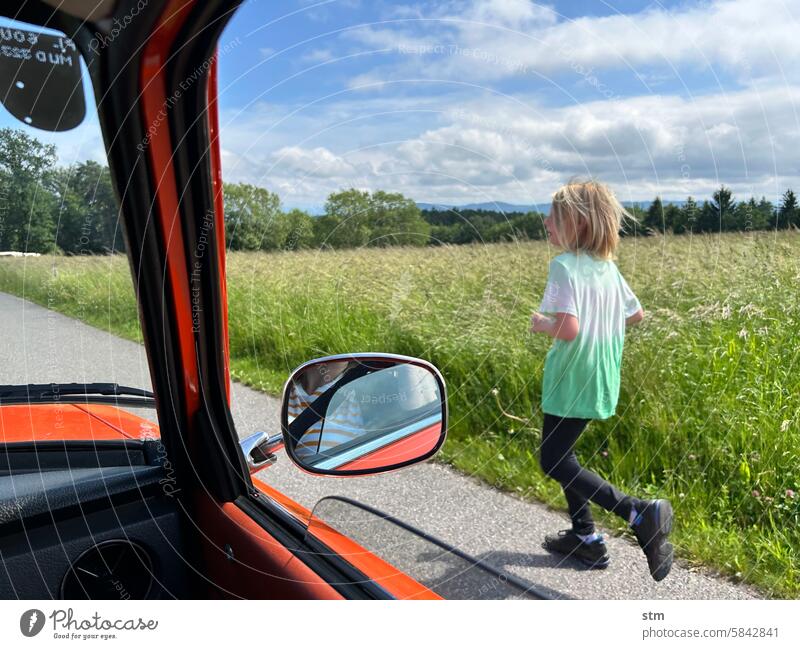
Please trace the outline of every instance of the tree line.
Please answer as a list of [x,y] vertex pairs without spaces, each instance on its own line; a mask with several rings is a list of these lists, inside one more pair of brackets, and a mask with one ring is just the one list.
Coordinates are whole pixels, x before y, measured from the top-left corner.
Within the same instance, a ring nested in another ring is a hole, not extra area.
[[752,197],[746,201],[736,202],[730,189],[723,186],[712,195],[712,200],[699,204],[690,196],[681,207],[673,204],[664,204],[660,197],[656,197],[647,210],[635,207],[630,209],[639,225],[636,229],[639,233],[650,234],[655,232],[680,234],[689,232],[710,233],[724,231],[770,230],[800,227],[800,211],[796,197],[792,189],[787,189],[777,207],[764,197],[757,201]]
[[264,188],[242,183],[237,184],[225,183],[224,198],[226,241],[229,248],[235,250],[290,250],[315,247],[345,248],[365,246],[426,245],[430,237],[430,226],[423,218],[415,202],[399,193],[379,191],[372,192],[350,189],[330,194],[326,200],[324,215],[315,216],[298,209],[283,212],[278,196]]
[[43,253],[62,252],[77,254],[94,254],[123,251],[124,247],[121,234],[117,227],[117,204],[108,168],[91,160],[67,166],[57,166],[56,146],[43,143],[20,130],[3,127],[0,131],[0,250],[39,252]]
[[[226,243],[231,250],[262,251],[407,245],[414,246],[543,239],[546,235],[543,223],[544,215],[538,212],[507,212],[453,208],[440,210],[420,209],[413,200],[399,193],[348,189],[329,194],[320,217],[298,209],[283,210],[278,196],[265,188],[243,183],[224,183]],[[58,167],[55,147],[41,142],[22,131],[3,127],[0,131],[0,250],[77,254],[99,254],[125,251],[117,204],[108,168],[92,160]],[[800,208],[793,190],[787,189],[777,207],[765,198],[736,202],[730,189],[723,186],[700,204],[691,196],[680,206],[656,197],[646,209],[634,206],[628,209],[636,219],[625,234],[681,233],[761,230],[800,227]]]

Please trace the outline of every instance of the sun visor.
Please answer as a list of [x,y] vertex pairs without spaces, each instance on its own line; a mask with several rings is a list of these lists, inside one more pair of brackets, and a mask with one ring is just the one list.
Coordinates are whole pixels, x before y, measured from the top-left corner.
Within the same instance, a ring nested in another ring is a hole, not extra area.
[[73,42],[65,36],[44,33],[11,27],[0,27],[0,101],[9,112],[25,124],[47,131],[66,131],[76,127],[83,121],[86,113],[80,56]]

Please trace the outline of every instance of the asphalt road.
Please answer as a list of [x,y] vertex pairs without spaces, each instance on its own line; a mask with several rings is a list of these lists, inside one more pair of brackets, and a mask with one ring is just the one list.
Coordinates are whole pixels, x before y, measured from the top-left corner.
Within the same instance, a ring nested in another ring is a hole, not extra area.
[[[310,509],[324,496],[336,495],[349,497],[378,508],[555,597],[599,599],[737,599],[761,597],[755,589],[678,563],[666,579],[658,584],[650,578],[644,556],[638,546],[623,538],[605,536],[612,562],[606,570],[587,570],[573,560],[551,556],[539,546],[545,533],[568,527],[567,516],[536,503],[525,502],[439,464],[427,463],[387,475],[345,479],[311,476],[300,471],[281,452],[278,463],[258,475]],[[7,294],[0,293],[0,384],[108,381],[146,388],[151,385],[143,347]],[[232,411],[240,438],[258,430],[278,431],[278,400],[234,383]],[[479,591],[484,598],[496,597],[499,592],[487,577],[486,587]],[[395,549],[406,542],[398,538]]]

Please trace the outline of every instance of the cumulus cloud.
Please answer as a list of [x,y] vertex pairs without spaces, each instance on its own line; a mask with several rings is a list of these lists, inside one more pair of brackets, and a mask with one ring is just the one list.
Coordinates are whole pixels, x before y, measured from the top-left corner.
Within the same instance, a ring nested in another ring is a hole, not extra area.
[[[307,64],[371,52],[339,77],[345,90],[302,105],[252,105],[222,126],[223,141],[231,152],[226,161],[226,177],[264,184],[281,192],[288,203],[321,204],[328,192],[350,186],[397,190],[418,200],[449,203],[497,200],[526,203],[546,201],[557,185],[576,174],[596,176],[614,184],[626,199],[648,200],[657,193],[668,197],[707,196],[722,182],[744,195],[781,192],[797,182],[796,150],[800,147],[800,74],[790,63],[800,58],[800,39],[796,35],[800,0],[715,0],[666,8],[656,3],[637,13],[568,19],[549,6],[523,0],[441,0],[414,4],[387,4],[381,21],[338,32],[300,59]],[[703,82],[694,83],[691,75],[703,75]]]
[[[347,32],[345,38],[371,46],[401,49],[408,43],[416,53],[440,45],[446,47],[446,55],[426,56],[425,73],[434,77],[468,73],[471,78],[495,79],[534,72],[546,75],[566,71],[577,66],[602,70],[615,68],[632,70],[645,65],[672,67],[690,66],[701,68],[720,66],[743,79],[772,74],[783,65],[782,75],[797,74],[790,62],[800,57],[800,40],[796,35],[796,15],[800,7],[798,0],[719,0],[690,7],[685,5],[670,9],[655,4],[640,13],[569,19],[559,16],[554,9],[521,0],[473,0],[465,3],[439,3],[415,9],[424,20],[411,19],[390,25],[366,26]],[[399,60],[386,67],[400,74],[419,63]]]
[[[317,132],[337,137],[345,146],[327,148],[313,145],[314,131],[305,134],[306,144],[282,147],[256,165],[264,179],[292,184],[293,195],[321,203],[330,190],[355,184],[407,192],[414,199],[453,202],[471,193],[507,201],[530,202],[546,200],[559,183],[576,174],[592,175],[619,185],[621,194],[633,199],[650,199],[656,192],[669,197],[706,196],[722,182],[746,193],[770,193],[777,177],[790,178],[798,173],[795,151],[800,147],[800,125],[795,109],[800,99],[800,88],[772,87],[688,99],[675,96],[646,96],[616,100],[600,100],[559,109],[527,102],[527,110],[503,97],[463,98],[453,106],[447,101],[428,128],[420,128],[418,113],[410,112],[403,137],[387,137],[377,128],[355,145],[351,123],[344,119],[341,128],[332,127],[323,114],[318,115]],[[336,110],[341,115],[350,110],[361,116],[379,107],[354,102]]]
[[351,176],[357,173],[355,166],[341,157],[334,154],[324,147],[316,147],[312,149],[306,149],[296,146],[280,148],[272,156],[275,167],[281,171],[299,174],[305,177],[330,178],[338,178]]

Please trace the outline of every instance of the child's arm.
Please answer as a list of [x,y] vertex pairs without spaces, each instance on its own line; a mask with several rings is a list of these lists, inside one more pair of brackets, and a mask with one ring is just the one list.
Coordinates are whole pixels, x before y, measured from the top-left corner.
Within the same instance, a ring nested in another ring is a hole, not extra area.
[[573,341],[578,336],[579,328],[578,312],[573,281],[566,266],[556,258],[550,262],[548,277],[539,311],[532,314],[530,332],[535,333],[545,333],[554,338],[566,341]]
[[579,322],[577,318],[570,314],[559,312],[555,313],[552,317],[536,312],[531,315],[531,326],[530,331],[533,333],[545,333],[554,338],[567,341],[571,341],[575,339],[579,332]]
[[625,322],[626,326],[634,325],[640,322],[644,319],[644,312],[641,307],[637,312],[626,318]]
[[626,327],[641,322],[644,318],[644,312],[638,299],[629,286],[624,277],[620,274],[619,276],[621,284],[623,303],[624,303],[625,323]]

